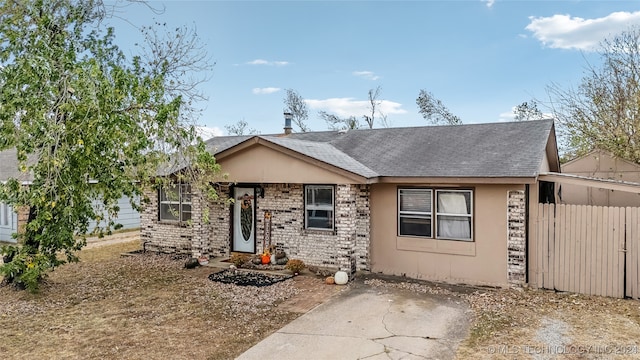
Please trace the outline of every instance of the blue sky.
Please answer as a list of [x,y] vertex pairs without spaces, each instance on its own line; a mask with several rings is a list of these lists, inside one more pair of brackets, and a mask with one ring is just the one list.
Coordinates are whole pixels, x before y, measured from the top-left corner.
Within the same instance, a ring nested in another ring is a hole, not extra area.
[[[601,39],[640,24],[640,1],[494,1],[461,1],[151,1],[152,7],[165,10],[159,15],[140,5],[128,6],[121,15],[137,26],[150,25],[155,21],[166,22],[169,27],[185,25],[195,27],[215,65],[211,79],[201,87],[209,99],[198,123],[216,129],[215,134],[224,134],[224,126],[243,120],[262,134],[282,131],[284,89],[293,88],[305,98],[310,109],[308,124],[312,130],[327,130],[327,125],[316,115],[321,109],[344,117],[365,115],[368,90],[381,86],[381,109],[393,127],[429,125],[419,113],[415,101],[421,88],[431,92],[465,123],[481,123],[511,120],[513,106],[533,98],[546,99],[545,87],[553,82],[565,87],[578,85],[588,61],[596,66],[599,58],[595,50]],[[125,50],[138,40],[138,32],[129,24],[113,19],[117,41]]]

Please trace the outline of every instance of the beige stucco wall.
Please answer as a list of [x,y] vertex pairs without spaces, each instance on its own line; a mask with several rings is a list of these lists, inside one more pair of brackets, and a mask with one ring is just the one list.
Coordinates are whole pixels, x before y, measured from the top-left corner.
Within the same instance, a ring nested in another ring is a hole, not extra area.
[[229,181],[247,183],[278,183],[331,184],[344,184],[353,183],[354,180],[308,162],[269,148],[262,145],[254,145],[218,160],[224,172],[229,174]]
[[[591,177],[623,181],[640,183],[640,165],[634,164],[628,161],[618,158],[613,157],[605,152],[597,151],[562,165],[562,173]],[[640,206],[640,194],[635,194],[626,192],[569,184],[561,184],[561,203],[583,205],[614,206],[627,206],[636,207]]]
[[[440,240],[421,238],[397,237],[397,188],[403,184],[372,184],[371,189],[371,271],[389,274],[404,275],[414,278],[459,283],[508,286],[507,269],[507,207],[508,190],[524,190],[524,185],[477,185],[473,187],[474,193],[474,242]],[[423,187],[432,187],[429,183]]]

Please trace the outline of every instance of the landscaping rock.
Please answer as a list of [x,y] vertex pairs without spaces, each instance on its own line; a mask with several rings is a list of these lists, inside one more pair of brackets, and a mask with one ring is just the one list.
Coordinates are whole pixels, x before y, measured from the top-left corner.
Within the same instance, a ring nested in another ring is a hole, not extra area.
[[184,267],[188,269],[192,269],[197,267],[201,265],[200,264],[197,258],[189,258],[185,263]]
[[293,276],[287,275],[273,275],[250,271],[238,271],[236,272],[228,270],[224,270],[219,272],[209,275],[209,279],[212,281],[238,285],[241,286],[254,286],[259,287],[268,286],[291,278]]

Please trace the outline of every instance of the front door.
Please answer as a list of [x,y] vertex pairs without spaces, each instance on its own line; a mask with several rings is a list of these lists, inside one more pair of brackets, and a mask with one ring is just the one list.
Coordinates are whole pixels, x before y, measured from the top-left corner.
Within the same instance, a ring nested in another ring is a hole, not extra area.
[[235,187],[234,196],[235,201],[234,206],[233,229],[233,247],[232,251],[237,252],[255,253],[255,197],[254,188],[249,188]]

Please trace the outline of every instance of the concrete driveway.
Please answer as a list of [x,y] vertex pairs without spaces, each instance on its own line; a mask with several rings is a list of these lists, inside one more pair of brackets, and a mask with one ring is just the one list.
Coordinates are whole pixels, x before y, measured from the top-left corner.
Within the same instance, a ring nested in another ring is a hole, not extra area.
[[468,333],[470,312],[463,302],[436,295],[417,294],[392,288],[370,287],[364,284],[362,280],[356,279],[349,287],[326,302],[298,318],[236,358],[242,360],[257,359],[402,359],[452,359],[459,343]]

